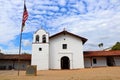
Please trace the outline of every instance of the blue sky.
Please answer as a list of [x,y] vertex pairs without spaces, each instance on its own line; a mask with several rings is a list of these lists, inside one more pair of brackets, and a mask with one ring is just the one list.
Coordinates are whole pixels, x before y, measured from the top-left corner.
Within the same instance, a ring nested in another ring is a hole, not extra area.
[[[66,30],[78,35],[79,35],[88,39],[84,46],[84,50],[101,50],[98,46],[99,42],[104,44],[103,48],[107,48],[112,46],[113,45],[118,41],[120,41],[120,35],[119,37],[120,31],[120,0],[33,0],[26,0],[26,4],[29,15],[28,19],[26,23],[25,29],[23,33],[22,46],[22,52],[26,52],[31,53],[32,40],[34,32],[42,27],[51,35],[61,31],[65,28],[66,28]],[[0,48],[4,53],[8,53],[12,54],[13,53],[17,54],[18,53],[19,43],[19,37],[21,25],[23,10],[23,0],[0,0]]]

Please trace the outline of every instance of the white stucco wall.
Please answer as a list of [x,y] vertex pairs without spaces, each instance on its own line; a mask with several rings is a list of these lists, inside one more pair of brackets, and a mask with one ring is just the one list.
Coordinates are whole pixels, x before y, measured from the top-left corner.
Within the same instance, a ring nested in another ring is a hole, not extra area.
[[91,67],[91,65],[90,58],[84,58],[84,65],[87,69],[87,67]]
[[[70,69],[84,68],[83,52],[83,48],[82,41],[78,38],[70,35],[66,35],[63,34],[59,35],[50,39],[50,60],[49,58],[50,64],[50,69],[61,69],[60,64],[61,66],[60,59],[61,61],[61,57],[65,56],[69,57],[70,61]],[[62,49],[62,44],[67,44],[67,49]]]
[[[32,63],[31,61],[32,65],[37,65],[37,70],[48,70],[49,68],[49,52],[48,54],[49,50],[49,45],[46,43],[43,44],[45,45],[39,44],[32,44]],[[42,51],[39,51],[39,48],[42,48]]]
[[116,66],[120,66],[120,56],[116,57],[114,57],[115,64]]
[[[92,67],[98,67],[103,66],[107,66],[106,59],[106,57],[92,57],[92,62],[91,64],[91,59],[90,58],[86,58],[84,59],[85,63],[84,62],[85,66],[86,67],[91,67],[92,64]],[[93,63],[93,59],[96,59],[96,64]]]
[[103,66],[107,66],[106,63],[106,57],[94,57],[91,59],[96,59],[97,61],[98,62],[96,64],[94,64],[92,60],[92,66],[94,67]]
[[[32,57],[31,64],[33,65],[37,65],[37,70],[48,70],[49,68],[49,40],[48,36],[49,38],[48,33],[45,32],[45,30],[41,29],[39,30],[34,34],[33,38],[32,51]],[[43,41],[43,37],[42,39],[43,35],[46,35],[46,43],[41,42]],[[39,41],[36,41],[36,35],[39,35]],[[39,49],[40,47],[41,49],[42,50]]]

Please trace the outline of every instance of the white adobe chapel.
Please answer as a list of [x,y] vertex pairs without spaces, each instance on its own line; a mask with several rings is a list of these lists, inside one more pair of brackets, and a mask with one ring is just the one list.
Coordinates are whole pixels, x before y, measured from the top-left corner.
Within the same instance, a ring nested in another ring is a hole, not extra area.
[[41,70],[58,69],[75,69],[84,68],[84,62],[83,47],[84,43],[88,40],[87,39],[74,34],[69,32],[65,30],[62,31],[51,36],[49,36],[49,35],[44,29],[40,29],[34,33],[33,37],[32,50],[32,54],[31,65],[37,65],[37,70]]

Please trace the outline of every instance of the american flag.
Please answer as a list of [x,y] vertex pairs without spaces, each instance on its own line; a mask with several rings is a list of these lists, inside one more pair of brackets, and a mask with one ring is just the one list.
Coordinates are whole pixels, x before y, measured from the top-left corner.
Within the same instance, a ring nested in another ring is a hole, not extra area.
[[24,3],[24,9],[22,21],[22,32],[23,30],[23,29],[25,25],[25,23],[28,18],[28,13],[25,2]]

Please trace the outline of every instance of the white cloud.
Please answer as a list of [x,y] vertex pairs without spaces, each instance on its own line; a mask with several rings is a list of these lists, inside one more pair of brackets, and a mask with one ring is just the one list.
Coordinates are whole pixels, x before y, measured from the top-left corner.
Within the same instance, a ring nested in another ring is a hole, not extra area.
[[23,46],[27,47],[25,46],[31,46],[32,44],[33,43],[29,40],[24,39],[23,41],[22,39]]
[[61,8],[60,11],[62,12],[66,12],[67,11],[66,8]]
[[[61,16],[56,19],[54,19],[51,21],[49,21],[49,26],[53,26],[53,28],[57,27],[59,26],[58,30],[59,28],[61,31],[61,27],[63,29],[64,27],[71,31],[71,32],[79,34],[85,33],[87,34],[83,36],[85,36],[90,40],[86,43],[89,44],[89,42],[90,41],[97,42],[93,44],[95,45],[96,43],[96,46],[92,47],[94,46],[87,45],[87,46],[89,49],[90,50],[95,50],[99,49],[98,50],[100,49],[96,47],[100,42],[104,42],[105,45],[104,48],[110,47],[116,42],[120,39],[120,38],[116,36],[119,34],[115,34],[120,32],[120,30],[119,32],[120,26],[120,12],[107,11],[104,10],[99,12],[99,11],[92,14],[90,13],[84,15],[78,16],[79,15],[69,16],[61,17]],[[94,33],[92,34],[90,32],[93,31]],[[87,36],[89,34],[90,34],[92,35]],[[94,37],[91,37],[92,36]],[[87,48],[86,49],[88,50]]]
[[73,7],[75,7],[80,13],[84,13],[85,11],[85,6],[83,2],[82,1],[76,2],[75,6],[74,4]]
[[[0,47],[1,51],[2,52],[6,54],[19,54],[20,45],[19,43],[19,46],[17,46],[11,41],[10,41],[7,46],[8,47],[4,48]],[[31,42],[28,40],[22,40],[21,53],[20,54],[26,52],[27,53],[31,53],[31,50],[27,49],[24,49],[24,47],[26,47],[31,46]]]
[[66,0],[58,0],[59,5],[64,6],[66,5]]
[[19,54],[19,47],[16,47],[13,42],[9,42],[6,48],[2,48],[2,52],[6,54]]
[[[16,29],[18,28],[13,26],[15,25],[12,21],[11,23],[11,19],[10,21],[7,17],[6,19],[7,21],[2,21],[1,19],[0,24],[0,33],[1,31],[0,36],[1,36],[0,39],[0,43],[5,43],[16,38],[14,37],[18,34],[19,30],[20,29]],[[7,22],[8,20],[10,22]],[[4,20],[4,19],[3,18],[3,20]],[[6,24],[7,23],[9,24]]]
[[39,7],[38,5],[39,9],[48,10],[58,11],[59,10],[58,6],[54,6],[44,5],[39,5]]
[[[3,3],[1,4],[0,5],[2,5],[0,8],[1,12],[0,13],[0,33],[1,31],[0,36],[1,36],[0,39],[0,44],[5,44],[11,40],[15,39],[16,35],[18,35],[20,31],[20,25],[18,25],[19,21],[18,20],[19,16],[17,15],[18,11],[16,11],[16,4],[17,6],[19,1],[13,2],[11,1],[13,0],[9,1],[2,1],[4,2],[0,1],[1,2]],[[19,10],[21,7],[18,7]]]

